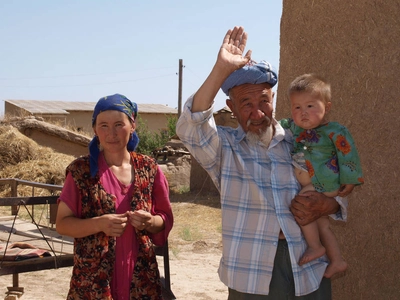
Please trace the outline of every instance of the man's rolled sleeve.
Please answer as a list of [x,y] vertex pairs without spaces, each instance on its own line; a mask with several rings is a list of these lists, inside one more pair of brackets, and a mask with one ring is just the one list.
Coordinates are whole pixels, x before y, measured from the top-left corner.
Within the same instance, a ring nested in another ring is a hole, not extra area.
[[220,142],[218,136],[217,129],[213,115],[213,106],[204,111],[192,113],[191,111],[193,96],[191,96],[184,105],[184,109],[182,114],[178,120],[176,127],[176,133],[187,148],[196,159],[201,162],[204,168],[214,165],[220,149]]
[[213,106],[211,106],[208,110],[194,113],[191,112],[194,95],[193,95],[188,98],[184,105],[182,117],[188,122],[191,123],[196,124],[200,123],[205,122],[212,116],[213,110]]

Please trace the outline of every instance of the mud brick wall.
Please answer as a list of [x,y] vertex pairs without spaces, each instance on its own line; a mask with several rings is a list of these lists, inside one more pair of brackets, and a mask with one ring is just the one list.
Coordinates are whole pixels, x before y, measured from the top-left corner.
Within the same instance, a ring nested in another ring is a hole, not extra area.
[[330,119],[341,123],[348,127],[354,138],[361,157],[365,180],[365,185],[356,188],[349,198],[349,215],[347,224],[332,222],[332,227],[339,240],[343,255],[350,265],[344,276],[333,280],[333,299],[372,299],[400,299],[400,186],[399,182],[400,158],[399,125],[400,117],[400,1],[396,0],[374,1],[370,0],[337,1],[284,0],[281,24],[279,82],[277,93],[276,119],[289,116],[290,108],[286,93],[289,83],[300,74],[313,72],[322,75],[331,82],[333,110]]

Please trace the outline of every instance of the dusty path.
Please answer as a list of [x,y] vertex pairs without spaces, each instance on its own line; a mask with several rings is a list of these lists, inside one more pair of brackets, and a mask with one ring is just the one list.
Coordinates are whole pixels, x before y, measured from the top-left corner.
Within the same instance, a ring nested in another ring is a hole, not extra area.
[[[227,288],[220,281],[217,273],[221,252],[220,211],[215,204],[216,199],[196,199],[198,203],[190,202],[179,202],[175,200],[172,205],[175,220],[175,224],[169,239],[170,274],[171,278],[171,289],[177,299],[192,300],[222,300],[227,299]],[[19,285],[24,288],[24,294],[18,299],[25,300],[59,300],[66,299],[72,267],[19,274]],[[5,299],[8,286],[12,286],[12,275],[2,275],[0,279],[0,299]],[[158,256],[161,274],[163,274],[163,264],[162,257]]]
[[[220,257],[220,252],[217,248],[210,251],[206,251],[202,253],[198,253],[191,251],[181,251],[178,259],[172,255],[170,261],[171,289],[177,299],[182,299],[189,300],[193,299],[204,300],[221,300],[227,298],[227,289],[220,281],[217,274],[217,270]],[[61,300],[66,299],[71,271],[71,268],[63,268],[55,270],[47,270],[20,274],[19,277],[20,286],[24,286],[24,293],[20,300]],[[8,286],[12,286],[12,275],[0,276],[0,299],[4,299]]]

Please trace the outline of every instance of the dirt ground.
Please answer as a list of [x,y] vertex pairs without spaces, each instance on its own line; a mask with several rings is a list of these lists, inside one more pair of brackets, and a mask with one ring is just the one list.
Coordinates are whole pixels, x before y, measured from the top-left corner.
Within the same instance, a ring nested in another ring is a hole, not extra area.
[[[194,195],[178,195],[171,198],[175,221],[169,239],[170,274],[171,280],[171,290],[177,299],[219,300],[227,298],[227,287],[220,282],[217,272],[221,253],[220,211],[217,197],[198,197]],[[19,274],[19,285],[24,287],[24,294],[18,299],[25,300],[41,300],[45,299],[58,300],[65,299],[68,291],[71,268],[55,269]],[[0,299],[5,299],[8,286],[12,286],[12,275],[2,275],[0,279]],[[162,257],[158,257],[161,274],[163,274],[163,264]]]

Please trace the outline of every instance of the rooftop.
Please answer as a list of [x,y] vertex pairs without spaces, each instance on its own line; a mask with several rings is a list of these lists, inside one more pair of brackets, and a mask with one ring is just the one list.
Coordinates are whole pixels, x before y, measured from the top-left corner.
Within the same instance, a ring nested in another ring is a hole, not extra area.
[[[93,111],[96,102],[78,102],[56,101],[30,100],[5,100],[6,103],[12,104],[29,112],[33,114],[69,114],[69,111]],[[169,114],[177,114],[179,110],[167,106],[162,104],[137,104],[138,106],[139,113]]]

